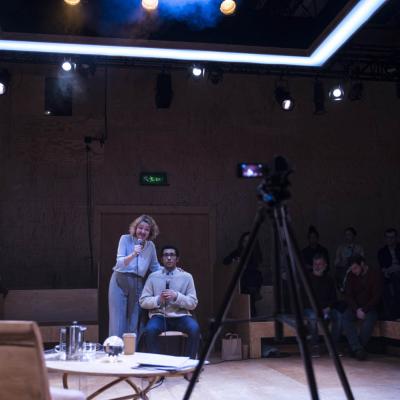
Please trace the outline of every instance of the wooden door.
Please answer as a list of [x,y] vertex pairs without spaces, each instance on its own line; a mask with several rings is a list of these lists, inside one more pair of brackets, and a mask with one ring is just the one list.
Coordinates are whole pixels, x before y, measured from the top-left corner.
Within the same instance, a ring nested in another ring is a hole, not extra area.
[[195,312],[203,332],[208,326],[208,319],[212,316],[213,308],[213,269],[215,257],[215,216],[212,210],[207,208],[181,207],[156,207],[104,206],[96,208],[96,240],[97,246],[96,253],[99,258],[99,334],[100,340],[104,340],[108,335],[108,288],[113,266],[115,265],[117,247],[120,235],[128,232],[128,227],[131,221],[141,214],[149,214],[156,220],[160,230],[160,234],[155,241],[158,255],[162,246],[167,244],[176,245],[179,249],[181,254],[180,259],[182,267],[193,275],[196,287],[199,304]]

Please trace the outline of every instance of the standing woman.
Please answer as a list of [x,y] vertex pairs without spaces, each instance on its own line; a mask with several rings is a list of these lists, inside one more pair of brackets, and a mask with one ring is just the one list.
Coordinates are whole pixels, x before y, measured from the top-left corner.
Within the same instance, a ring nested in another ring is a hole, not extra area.
[[160,268],[154,243],[152,241],[159,233],[159,229],[154,219],[147,215],[141,215],[132,222],[129,227],[129,233],[121,236],[118,247],[116,264],[113,269],[109,287],[109,335],[122,337],[123,333],[129,332],[138,333],[140,320],[140,312],[139,301],[143,287],[143,279],[148,271],[154,272]]

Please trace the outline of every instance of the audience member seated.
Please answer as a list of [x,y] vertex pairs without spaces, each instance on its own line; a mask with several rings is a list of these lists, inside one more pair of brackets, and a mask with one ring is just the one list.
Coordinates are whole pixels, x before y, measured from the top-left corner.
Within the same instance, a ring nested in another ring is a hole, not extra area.
[[390,228],[385,231],[386,245],[378,251],[378,261],[384,277],[383,305],[384,307],[384,318],[388,320],[395,320],[400,318],[400,244],[398,241],[398,234],[396,229]]
[[362,246],[355,243],[355,241],[357,234],[356,230],[352,227],[347,227],[344,232],[345,243],[341,245],[337,248],[334,266],[335,268],[334,274],[337,286],[340,290],[344,290],[344,281],[349,268],[350,267],[349,262],[350,258],[357,255],[364,256],[364,250]]
[[[257,241],[254,246],[245,270],[240,281],[240,291],[241,293],[250,295],[250,300],[251,316],[256,316],[256,310],[255,303],[263,298],[262,297],[260,292],[263,281],[263,276],[259,269],[259,266],[262,262],[262,255],[259,243]],[[249,236],[249,232],[244,232],[240,237],[237,248],[224,258],[223,263],[225,265],[229,265],[234,261],[239,261],[242,252],[247,243]]]
[[313,270],[313,259],[316,254],[323,255],[327,263],[327,269],[329,269],[329,254],[326,248],[319,244],[319,234],[316,228],[311,225],[308,230],[307,236],[309,245],[302,250],[302,254],[303,260],[308,270]]
[[[335,308],[338,304],[334,279],[327,273],[327,261],[324,254],[315,254],[313,260],[312,271],[309,276],[310,282],[315,294],[317,301],[323,312],[324,319],[331,322],[331,332],[333,341],[337,344],[339,340],[341,332],[341,313]],[[305,301],[306,308],[304,309],[304,314],[307,319],[308,328],[311,336],[312,354],[314,357],[318,357],[320,352],[319,345],[318,324],[316,312],[311,307],[310,302],[306,296]]]
[[[362,256],[354,256],[349,259],[350,267],[345,289],[345,296],[348,307],[343,315],[343,329],[348,341],[351,351],[357,359],[361,361],[366,359],[367,355],[365,348],[369,341],[373,331],[374,325],[378,317],[377,309],[381,298],[382,290],[382,278],[379,269],[369,267]],[[361,323],[359,335],[357,328],[357,320]]]
[[163,246],[162,253],[162,263],[163,267],[159,270],[150,274],[144,286],[142,294],[139,300],[140,306],[145,309],[149,310],[149,319],[144,332],[147,351],[154,353],[160,353],[160,340],[159,335],[161,332],[171,330],[185,332],[188,336],[185,351],[185,355],[195,359],[198,351],[200,336],[200,330],[197,321],[191,316],[190,311],[195,309],[198,303],[195,287],[192,275],[178,267],[179,259],[179,250],[174,246]]

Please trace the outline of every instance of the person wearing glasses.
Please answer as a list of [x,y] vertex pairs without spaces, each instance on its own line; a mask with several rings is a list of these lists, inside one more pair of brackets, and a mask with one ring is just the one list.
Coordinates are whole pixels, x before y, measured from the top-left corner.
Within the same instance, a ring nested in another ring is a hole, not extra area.
[[109,336],[117,336],[121,337],[125,333],[135,333],[139,335],[141,330],[140,321],[140,315],[139,298],[142,291],[144,278],[149,270],[152,272],[160,268],[155,247],[153,241],[159,233],[159,229],[154,219],[147,215],[141,215],[132,222],[129,227],[129,234],[122,235],[120,238],[117,253],[116,264],[114,267],[109,286]]
[[191,315],[191,311],[195,309],[198,303],[194,281],[191,274],[178,267],[179,261],[179,251],[177,247],[170,245],[162,247],[161,256],[161,260],[163,267],[159,270],[150,274],[144,286],[142,294],[139,300],[140,306],[145,309],[149,310],[149,320],[144,331],[146,347],[148,352],[155,353],[160,353],[160,345],[159,334],[169,330],[185,332],[188,336],[186,343],[185,355],[195,360],[197,354],[200,338],[200,328],[195,318]]

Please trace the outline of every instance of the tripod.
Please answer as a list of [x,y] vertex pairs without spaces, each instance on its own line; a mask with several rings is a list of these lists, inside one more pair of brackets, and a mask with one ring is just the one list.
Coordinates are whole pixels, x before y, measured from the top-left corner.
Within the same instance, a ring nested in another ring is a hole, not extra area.
[[[318,390],[309,348],[306,342],[307,330],[303,314],[301,284],[304,289],[312,308],[315,313],[325,341],[344,391],[348,400],[354,400],[352,392],[325,320],[324,319],[300,256],[300,252],[291,227],[288,221],[288,215],[284,201],[290,198],[288,177],[291,172],[286,160],[281,157],[276,157],[272,171],[267,168],[264,172],[264,181],[258,188],[258,193],[261,201],[247,243],[242,252],[238,266],[232,278],[219,311],[210,328],[210,335],[200,356],[199,361],[184,396],[183,400],[189,400],[200,372],[226,320],[226,316],[233,298],[236,287],[249,261],[259,231],[267,216],[271,217],[274,234],[275,251],[274,290],[275,308],[273,317],[275,325],[275,335],[277,340],[281,340],[283,336],[283,324],[285,323],[295,328],[298,342],[304,366],[311,397],[312,400],[319,400]],[[287,264],[287,280],[294,317],[284,313],[282,301],[281,256],[283,256]]]

